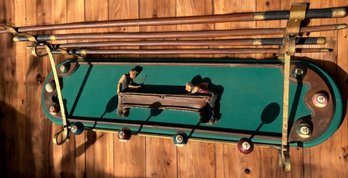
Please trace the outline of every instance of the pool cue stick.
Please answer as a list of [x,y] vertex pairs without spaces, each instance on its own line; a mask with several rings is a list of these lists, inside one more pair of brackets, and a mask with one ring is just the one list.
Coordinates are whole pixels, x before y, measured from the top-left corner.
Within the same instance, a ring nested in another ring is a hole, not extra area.
[[[63,40],[75,40],[98,39],[143,39],[166,38],[209,38],[216,37],[239,36],[267,35],[284,34],[286,28],[258,28],[252,29],[243,29],[221,30],[197,31],[181,31],[159,32],[143,32],[109,33],[88,33],[66,34],[60,34],[52,35],[54,34],[44,35],[33,35],[38,42],[50,41]],[[335,24],[333,25],[327,25],[313,26],[303,27],[300,33],[316,32],[334,30],[347,28],[347,24]],[[15,41],[30,41],[27,35],[22,35],[18,34],[12,39]]]
[[[267,53],[274,54],[278,54],[281,50],[278,48],[218,48],[214,49],[212,48],[208,49],[202,48],[196,49],[70,49],[56,49],[51,52],[55,54],[60,54],[79,55],[83,56],[91,54],[103,54],[107,55],[114,54],[136,54],[149,55],[158,54],[163,55],[186,54],[263,54]],[[308,53],[325,52],[329,52],[331,49],[323,48],[298,48],[296,52],[301,53]]]
[[[255,12],[236,13],[224,14],[211,15],[178,17],[168,17],[156,18],[136,19],[114,20],[109,21],[83,22],[60,24],[47,25],[43,25],[20,27],[12,27],[18,33],[39,31],[52,30],[67,30],[72,29],[95,28],[124,27],[129,26],[140,26],[163,25],[168,25],[191,24],[211,23],[230,22],[252,21],[275,20],[285,20],[289,18],[290,10],[286,10],[284,11],[277,11]],[[345,17],[347,14],[346,7],[334,7],[336,8],[314,9],[309,9],[306,15],[305,19],[318,18]],[[7,29],[2,29],[4,30],[0,30],[0,34],[11,32]]]
[[143,85],[147,77],[147,73],[144,78],[143,77],[141,85]]
[[[275,45],[282,45],[282,38],[249,38],[247,39],[216,39],[210,40],[212,39],[202,40],[161,40],[127,41],[118,41],[96,42],[75,43],[57,44],[53,44],[57,48],[67,48],[71,49],[76,48],[88,48],[105,47],[140,46],[252,46]],[[326,37],[310,37],[308,38],[296,38],[296,44],[326,44]],[[43,44],[39,44],[38,49],[43,49]]]

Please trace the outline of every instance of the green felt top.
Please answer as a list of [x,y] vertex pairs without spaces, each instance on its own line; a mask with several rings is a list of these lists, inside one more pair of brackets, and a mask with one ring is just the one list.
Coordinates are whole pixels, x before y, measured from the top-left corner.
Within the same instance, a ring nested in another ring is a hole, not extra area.
[[[143,70],[134,82],[142,83],[145,78],[144,84],[147,91],[153,88],[158,92],[164,93],[169,92],[183,92],[185,84],[195,78],[209,79],[217,91],[221,93],[220,108],[221,117],[218,123],[214,125],[200,124],[199,129],[217,129],[229,131],[236,131],[253,134],[252,133],[281,136],[282,116],[283,81],[282,71],[278,64],[272,66],[268,65],[270,61],[263,63],[258,61],[259,64],[245,66],[231,65],[217,66],[175,66],[143,65]],[[81,65],[73,74],[62,78],[62,93],[66,103],[67,112],[69,117],[78,117],[90,119],[109,120],[147,121],[156,124],[174,125],[179,124],[192,128],[196,126],[199,120],[199,113],[169,110],[164,110],[155,116],[151,116],[150,109],[140,108],[131,108],[128,118],[122,118],[116,114],[117,103],[116,88],[119,78],[136,65],[115,64]],[[302,86],[298,86],[296,82],[290,81],[289,123],[294,123],[297,119],[312,114],[310,109],[306,105],[303,99],[310,86],[306,83]],[[320,69],[312,64],[307,64],[322,76],[328,82],[331,87],[335,101],[335,116],[327,132],[322,137],[302,145],[306,147],[313,146],[322,142],[332,135],[339,125],[342,116],[342,104],[338,89],[330,77]],[[204,138],[231,141],[237,141],[241,138],[215,134],[193,132],[191,138]],[[176,130],[142,128],[140,132],[170,135],[174,134]],[[118,130],[125,126],[118,125],[96,124],[95,128]],[[280,142],[254,138],[254,142],[270,144],[280,144]],[[54,123],[61,124],[61,120],[50,115],[44,106],[45,113]],[[139,127],[128,127],[133,131],[138,131]],[[85,123],[88,128],[94,125]]]

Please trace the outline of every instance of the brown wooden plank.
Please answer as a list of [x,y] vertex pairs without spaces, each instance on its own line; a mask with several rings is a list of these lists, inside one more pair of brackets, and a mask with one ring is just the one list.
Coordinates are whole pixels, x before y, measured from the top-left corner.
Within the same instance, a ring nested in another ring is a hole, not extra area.
[[[114,170],[113,175],[117,177],[145,177],[145,138],[141,137],[134,136],[131,141],[126,143],[122,142],[115,138],[113,142],[114,152],[113,158],[114,162]],[[139,17],[139,2],[134,0],[129,1],[125,1],[117,0],[119,1],[110,2],[109,7],[109,19],[133,19]],[[109,29],[109,31],[128,32],[139,31],[139,27],[124,27],[122,28],[115,28]],[[120,57],[126,56],[124,55],[120,55]],[[130,57],[138,57],[136,55]],[[117,80],[114,84],[116,85]],[[128,57],[130,55],[126,55]],[[115,135],[112,136],[115,137]]]
[[[69,141],[62,145],[53,145],[54,149],[58,149],[60,151],[61,155],[54,155],[57,156],[57,161],[59,161],[59,167],[61,170],[58,175],[56,171],[56,176],[63,177],[71,177],[75,176],[76,165],[75,162],[75,137],[71,136]],[[58,1],[53,1],[51,7],[55,8],[54,9],[52,13],[53,18],[52,18],[50,23],[54,23],[56,24],[61,23],[65,23],[70,22],[68,18],[68,6],[67,1],[62,1],[64,2]],[[66,56],[60,55],[55,55],[54,57],[57,64],[64,60]],[[66,29],[60,31],[55,31],[54,33],[58,34],[67,33]],[[58,131],[59,130],[63,128],[60,126],[56,126],[54,123],[54,127],[58,127]],[[48,65],[49,71],[51,71],[51,69],[50,65]],[[64,42],[62,43],[66,42],[68,41],[62,41]],[[47,58],[46,61],[48,60]]]
[[[226,0],[214,0],[214,14],[223,14],[232,13],[249,12],[253,12],[257,9],[256,8],[255,0],[236,0],[232,1]],[[256,27],[256,22],[254,21],[250,21],[248,22],[240,22],[220,23],[216,23],[215,26],[215,30],[232,29],[254,28]],[[219,55],[214,55],[214,57],[225,57],[225,56],[238,58],[242,58],[255,57],[255,55],[253,54],[223,54]],[[220,48],[226,48],[226,46],[220,46]],[[238,47],[243,47],[241,46],[235,46]],[[244,5],[247,4],[249,5]],[[230,38],[232,37],[227,37]]]
[[236,145],[223,145],[222,147],[219,145],[216,150],[216,167],[217,171],[216,177],[302,177],[302,164],[303,160],[302,156],[302,150],[297,148],[292,148],[291,151],[292,159],[291,161],[293,170],[289,173],[284,172],[278,165],[278,150],[271,148],[260,147],[256,146],[253,152],[247,155],[240,153]]
[[[95,143],[90,143],[86,149],[85,160],[86,158],[86,177],[111,177],[114,169],[113,158],[113,135],[108,133],[96,133],[95,137],[96,139]],[[94,21],[109,20],[109,0],[104,0],[98,1],[86,0],[84,5],[85,9],[85,21]],[[104,32],[109,29],[88,29],[87,32]]]
[[[70,174],[74,175],[70,177],[86,177],[86,149],[88,149],[95,141],[94,134],[88,134],[86,130],[85,132],[78,136],[75,136],[73,140],[69,144],[68,150],[65,149],[66,152],[70,152],[67,155],[70,159],[66,160],[68,161],[70,160],[70,163],[66,164],[67,165],[75,164],[70,169],[69,175]],[[85,20],[85,1],[83,0],[78,0],[74,1],[67,1],[66,10],[67,22],[80,22]],[[68,33],[74,33],[83,32],[83,30],[69,30]],[[63,166],[63,170],[65,170],[69,169],[69,166]],[[59,33],[63,33],[67,31],[59,31]],[[63,162],[60,164],[64,164]]]
[[[261,174],[259,173],[262,171],[260,162],[265,160],[260,160],[260,152],[261,148],[256,147],[254,151],[248,155],[245,155],[239,152],[236,146],[226,145],[224,145],[223,155],[223,159],[222,160],[224,165],[223,166],[224,177],[245,177],[250,175],[252,177],[256,177]],[[273,167],[269,166],[269,169],[273,169]],[[269,164],[270,166],[269,158],[268,161],[268,166]]]
[[[52,144],[51,139],[47,136],[51,135],[51,123],[45,118],[43,113],[41,109],[41,91],[45,77],[48,73],[47,72],[47,60],[40,58],[34,57],[28,52],[28,68],[26,72],[27,81],[26,82],[26,113],[28,120],[27,120],[29,128],[28,148],[32,151],[32,155],[28,159],[34,160],[34,164],[30,166],[29,170],[37,177],[47,177],[52,175],[51,169],[46,169],[47,165],[52,165],[53,159],[48,153],[52,153]],[[34,25],[40,23],[44,24],[51,22],[51,2],[46,2],[40,1],[26,0],[27,16],[27,25]],[[47,150],[47,153],[46,153],[41,150]]]
[[[12,41],[11,35],[0,35],[0,43],[1,47],[0,60],[0,123],[0,177],[9,177],[12,175],[19,175],[18,172],[14,166],[18,158],[18,155],[11,154],[14,152],[18,154],[18,151],[16,139],[17,139],[16,132],[12,131],[12,129],[16,123],[15,116],[19,115],[15,107],[15,96],[17,92],[16,82],[15,78],[15,74],[16,64],[14,58],[15,52],[14,45]],[[14,1],[9,1],[1,0],[0,3],[0,23],[13,24],[14,16]],[[22,115],[21,118],[25,118]]]
[[[281,167],[279,167],[279,159],[278,150],[270,148],[260,148],[260,153],[258,158],[255,158],[260,160],[259,167],[260,165],[260,174],[264,177],[270,176],[273,177],[303,177],[303,171],[302,167],[303,161],[303,149],[290,148],[291,167],[291,171],[289,173],[285,173]],[[275,1],[270,1],[265,0],[265,1],[256,1],[257,7],[257,11],[270,11],[279,9],[283,10],[287,10],[291,9],[292,1],[281,1],[283,2]],[[282,27],[286,27],[288,21],[273,21],[257,22],[257,28],[265,28]],[[271,55],[257,55],[256,58],[263,58],[272,57]],[[282,36],[277,37],[283,37]],[[275,37],[277,36],[272,36]]]
[[[174,17],[176,16],[176,12],[175,5],[176,7],[176,2],[172,0],[140,0],[139,2],[140,9],[139,7],[140,18],[148,18],[169,17]],[[171,31],[176,31],[177,29],[176,25],[165,25],[163,26],[141,26],[139,29],[140,32],[152,32]],[[168,57],[166,58],[176,57],[176,55],[165,56],[161,55],[139,55],[142,57],[157,57],[155,58]],[[166,46],[162,46],[164,47],[141,47],[141,49],[148,49],[169,48]],[[171,39],[174,40],[176,39]]]
[[145,137],[133,136],[130,141],[126,142],[120,142],[119,140],[115,139],[114,146],[114,161],[115,165],[114,170],[114,174],[112,174],[116,177],[145,177],[146,171],[145,173],[146,168],[145,155]]
[[[320,54],[318,53],[309,54],[304,53],[306,54],[299,54],[296,56],[304,56],[315,59],[319,59],[320,58]],[[320,1],[309,1],[309,0],[305,2],[310,2],[309,8],[320,8]],[[320,19],[312,19],[308,21],[307,22],[309,26],[320,25]],[[304,37],[311,37],[320,36],[320,32],[310,32],[312,33],[303,34]],[[317,45],[304,45],[304,47],[315,47],[319,45]],[[294,0],[290,2],[294,2],[293,3],[301,2],[302,1]],[[288,5],[291,6],[291,4]]]
[[178,156],[177,154],[178,160],[177,159],[178,166],[178,177],[215,177],[216,172],[215,171],[215,144],[211,143],[190,142],[190,140],[187,145],[183,147],[178,147],[177,150]]
[[[204,15],[208,15],[213,14],[213,5],[212,7],[213,1],[211,0],[177,0],[176,3],[176,16],[187,16]],[[214,28],[214,24],[212,23],[208,23],[206,24],[202,24],[182,25],[177,25],[177,30],[180,31],[204,30],[213,30]],[[190,55],[180,55],[180,57],[211,57],[214,55],[205,55],[194,54]],[[191,48],[193,47],[185,46],[181,46],[177,48]],[[201,48],[209,48],[204,46]]]
[[146,177],[164,177],[168,178],[173,177],[177,177],[177,166],[176,147],[173,145],[172,140],[168,139],[156,138],[147,137],[149,138],[146,138]]
[[[178,177],[215,177],[215,144],[194,142],[189,142],[185,147],[177,149],[178,155],[177,154],[178,173]],[[179,16],[197,15],[212,14],[213,12],[213,1],[211,0],[198,1],[194,0],[176,0],[176,15]],[[214,24],[197,24],[193,25],[178,25],[176,29],[180,31],[193,30],[210,30],[214,29]],[[201,55],[197,54],[196,55],[192,55],[192,57],[198,57]],[[180,56],[181,57],[189,57],[187,56]]]
[[[11,132],[15,132],[16,137],[15,140],[15,145],[13,149],[16,155],[14,155],[14,163],[18,163],[17,166],[21,168],[17,173],[17,175],[25,175],[30,166],[25,163],[30,160],[27,158],[30,157],[32,153],[31,147],[28,142],[31,140],[28,120],[26,116],[26,75],[28,68],[29,64],[29,60],[23,60],[19,61],[16,59],[24,58],[29,59],[26,50],[21,50],[26,47],[26,44],[16,44],[15,60],[16,62],[16,76],[15,80],[17,83],[17,92],[15,96],[17,98],[14,102],[15,108],[17,109],[17,113],[13,122],[14,125]],[[23,2],[15,2],[15,25],[27,25],[27,8]],[[31,165],[35,165],[33,161],[30,161]],[[33,176],[33,172],[29,173]],[[29,134],[29,137],[26,135]]]
[[[347,139],[348,135],[347,118],[348,118],[347,113],[345,113],[344,120],[339,129],[330,139],[315,147],[308,149],[308,152],[305,152],[305,177],[347,177],[348,175],[347,167],[348,143]],[[335,78],[342,92],[343,101],[347,103],[347,83],[345,83],[347,78],[348,66],[346,61],[348,54],[347,50],[345,49],[348,45],[347,40],[347,29],[334,32],[321,32],[320,35],[324,36],[328,36],[328,42],[326,46],[333,47],[335,52],[319,55],[319,59],[323,59],[326,61],[320,62],[321,66]],[[348,2],[339,0],[337,1],[321,1],[320,7],[337,6],[347,6]],[[344,18],[320,20],[320,23],[347,23],[348,21],[347,17]],[[347,105],[345,105],[345,110],[347,110]]]
[[[303,169],[299,169],[303,159],[301,156],[303,151],[295,151],[295,158],[291,161],[295,163],[295,169],[289,174],[283,174],[282,170],[278,165],[278,155],[277,150],[273,149],[265,148],[256,148],[254,152],[259,152],[248,155],[241,155],[236,147],[237,146],[225,145],[222,148],[218,146],[217,153],[217,160],[223,160],[222,163],[218,161],[216,169],[217,169],[217,177],[242,177],[246,176],[257,177],[268,177],[266,176],[275,177],[283,177],[288,175],[290,177],[296,174],[296,177],[300,177]],[[237,1],[236,4],[229,4],[229,6],[225,6],[226,2],[218,2],[224,4],[218,6],[219,8],[224,7],[229,7],[234,10],[247,11],[255,11],[255,9],[250,9],[255,7],[257,3],[258,11],[263,11],[274,10],[279,9],[280,3],[273,1],[257,1],[255,5],[254,1],[246,2]],[[269,21],[265,22],[257,22],[257,28],[280,27],[282,22],[284,27],[287,22],[273,21]],[[224,25],[232,26],[238,29],[240,24],[231,24],[216,24],[216,28],[220,27],[224,28]],[[255,27],[255,21],[254,23],[244,24],[250,27]],[[257,55],[258,58],[266,57],[268,56],[261,56]],[[244,55],[239,55],[242,57],[247,57]],[[232,154],[231,151],[237,152]],[[289,10],[289,7],[284,8]],[[246,6],[242,4],[249,4]],[[302,159],[295,159],[298,157]],[[218,7],[215,5],[216,9]],[[231,156],[227,155],[231,154]]]
[[[171,140],[166,139],[154,138],[146,138],[146,164],[146,177],[177,177],[177,166],[176,149],[173,145]],[[175,1],[169,0],[139,0],[139,18],[147,18],[168,17],[175,16]],[[139,31],[143,32],[150,31],[175,31],[177,26],[173,25],[171,26],[156,26],[140,27]],[[161,56],[154,56],[157,57],[163,57]],[[145,46],[141,48],[146,48]]]
[[[280,1],[276,0],[259,0],[257,1],[256,2],[256,11],[272,11],[277,10],[281,8],[281,4]],[[256,28],[279,28],[281,24],[282,23],[278,20],[274,21],[257,21],[256,24]],[[270,58],[274,56],[271,54],[258,54],[254,56],[257,58]],[[282,37],[282,35],[267,35],[267,37]],[[274,46],[272,47],[276,47],[278,46]]]
[[[13,49],[11,40],[5,35],[0,37],[2,50],[0,56],[0,93],[1,109],[5,108],[6,116],[0,118],[1,144],[5,143],[6,158],[2,160],[4,152],[0,158],[1,177],[52,177],[103,177],[112,176],[127,177],[164,176],[223,177],[347,177],[347,149],[348,128],[347,115],[339,129],[332,138],[319,146],[307,149],[291,149],[293,171],[285,175],[277,165],[278,160],[277,151],[257,147],[251,155],[241,155],[233,145],[229,145],[198,143],[190,143],[186,147],[177,149],[178,159],[173,152],[175,149],[170,140],[155,139],[149,138],[145,140],[135,136],[132,141],[127,143],[113,142],[114,135],[104,135],[100,133],[94,136],[90,133],[72,139],[68,145],[60,146],[52,146],[51,134],[61,127],[53,125],[52,132],[48,123],[41,113],[40,102],[41,79],[47,74],[48,70],[27,52],[25,43],[17,43]],[[21,1],[8,1],[0,0],[0,9],[6,9],[0,12],[0,21],[13,22],[17,25],[27,25],[39,23],[58,23],[67,18],[63,8],[68,8],[68,22],[84,20],[80,15],[85,12],[87,20],[103,20],[105,3],[89,0],[67,1],[68,4],[51,1],[35,1],[31,0]],[[345,101],[347,97],[347,86],[346,82],[348,69],[347,55],[347,29],[336,32],[329,32],[313,33],[309,36],[325,35],[330,37],[328,45],[337,49],[334,53],[307,55],[313,58],[329,59],[335,61],[339,66],[326,62],[318,63],[331,74],[335,75]],[[140,1],[140,6],[145,8],[140,10],[140,15],[159,16],[164,15],[173,16],[176,5],[179,15],[201,14],[207,11],[213,2],[199,1],[169,0],[165,2],[152,0],[154,1]],[[244,2],[244,6],[238,5],[239,1],[215,0],[214,5],[214,13],[245,11],[257,4],[258,9],[272,9],[265,4],[289,10],[291,1],[258,1]],[[110,3],[114,5],[105,7],[110,10],[106,15],[115,19],[138,18],[138,5],[129,5],[137,2]],[[321,1],[311,1],[311,8],[329,6],[347,6],[347,2],[343,0],[331,1]],[[240,26],[253,26],[254,22],[215,24],[216,28],[232,28]],[[212,24],[180,26],[179,30],[208,29],[213,29]],[[164,27],[140,27],[145,31],[158,31],[176,29],[173,25]],[[333,22],[335,20],[311,20],[311,25]],[[106,155],[112,155],[112,159],[102,161],[100,152],[106,152]],[[347,18],[337,19],[337,23],[347,23]],[[124,29],[128,31],[138,31],[138,26],[133,29]],[[250,171],[249,175],[245,173],[247,167]],[[281,21],[280,25],[285,25],[285,21]],[[170,4],[167,8],[162,4]],[[155,156],[160,159],[151,160]],[[180,166],[176,167],[176,160]],[[57,8],[53,13],[52,8]],[[104,164],[113,165],[108,167]]]
[[[74,139],[73,139],[65,145],[59,145],[53,144],[52,139],[54,134],[62,129],[62,127],[53,123],[49,121],[52,125],[51,134],[49,138],[45,138],[52,143],[52,150],[53,168],[52,173],[54,177],[58,177],[71,176],[71,172],[66,168],[73,165],[71,163],[71,155],[73,155],[69,149],[71,149],[74,142]],[[44,21],[39,22],[39,24],[67,23],[66,10],[66,2],[62,3],[45,1],[50,4],[45,4],[45,2],[41,2],[39,8],[39,16],[50,14],[51,18]],[[39,60],[46,63],[46,70],[50,72],[51,68],[48,61],[49,59],[46,57]],[[57,63],[65,58],[65,57],[56,55],[54,56],[56,64]],[[64,31],[59,31],[58,33],[64,33]],[[40,32],[43,33],[51,33],[49,32]],[[52,11],[52,9],[53,8],[56,10]],[[46,120],[46,118],[42,118]]]
[[[216,172],[215,177],[222,177],[226,178],[233,177],[246,177],[252,175],[252,177],[259,175],[257,169],[254,165],[258,165],[255,161],[247,162],[246,158],[258,159],[257,154],[253,153],[250,155],[243,155],[240,153],[235,145],[216,144],[216,169],[215,167]],[[231,13],[246,12],[252,12],[256,10],[256,5],[254,0],[245,1],[239,0],[235,1],[221,0],[214,0],[214,13],[217,14]],[[251,28],[256,28],[256,22],[250,21],[252,22],[245,22],[215,23],[215,30],[226,29]],[[231,57],[240,58],[255,57],[255,55],[223,55],[214,55],[214,57],[222,57],[227,56]]]
[[[132,0],[126,1],[118,0],[109,4],[109,18],[110,20],[123,19],[135,19],[139,18],[139,1],[137,0]],[[135,26],[133,27],[125,27],[113,28],[109,28],[109,32],[137,32],[139,31],[139,27]],[[126,54],[128,55],[114,55],[112,56],[119,57],[130,57],[135,58],[140,56],[138,55],[132,55]],[[120,49],[139,49],[139,47],[117,47]]]

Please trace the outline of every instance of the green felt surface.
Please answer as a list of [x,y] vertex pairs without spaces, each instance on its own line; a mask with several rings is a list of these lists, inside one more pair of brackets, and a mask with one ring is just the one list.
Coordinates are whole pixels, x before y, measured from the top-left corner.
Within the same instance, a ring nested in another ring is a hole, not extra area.
[[[212,84],[221,91],[220,109],[221,117],[218,123],[214,125],[200,124],[199,129],[214,129],[281,136],[282,116],[283,80],[282,69],[276,65],[272,67],[261,63],[259,64],[244,66],[220,66],[216,67],[200,66],[166,66],[144,65],[141,74],[136,78],[135,82],[141,83],[145,78],[145,87],[148,89],[154,87],[164,93],[170,90],[179,88],[181,93],[184,89],[185,83],[191,81],[195,76],[199,76],[210,79]],[[150,109],[140,108],[130,108],[130,115],[126,118],[122,118],[116,114],[117,106],[116,85],[121,75],[126,73],[136,65],[99,65],[80,65],[78,69],[71,75],[63,78],[62,83],[63,98],[66,100],[66,106],[69,117],[78,117],[90,119],[112,120],[145,121],[157,124],[173,125],[178,124],[193,128],[198,124],[199,117],[198,113],[168,110],[164,110],[155,116],[151,116]],[[290,102],[289,106],[290,114],[289,122],[292,123],[304,116],[312,114],[304,102],[304,97],[310,86],[306,83],[302,86],[298,86],[296,82],[290,81]],[[233,141],[238,141],[239,137],[224,136],[224,135],[193,132],[191,137],[198,138],[203,138]],[[170,135],[174,134],[176,130],[142,128],[140,132]],[[98,124],[94,127],[99,128],[117,130],[125,126],[116,125]],[[335,101],[340,102],[340,98],[337,88],[333,83],[332,79],[328,78],[334,92],[339,99]],[[253,142],[273,144],[278,144],[280,143],[268,140],[257,139],[253,139]],[[61,124],[60,120],[48,114],[47,109],[44,108],[46,114],[54,122]],[[339,121],[335,121],[328,135],[331,135],[338,126]],[[320,143],[315,141],[308,145],[304,144],[304,146],[311,146]],[[140,127],[128,127],[134,131],[138,131]],[[326,140],[322,138],[319,138],[320,142]],[[323,71],[313,66],[319,72]],[[321,75],[328,77],[325,73]],[[91,127],[91,124],[84,125]]]

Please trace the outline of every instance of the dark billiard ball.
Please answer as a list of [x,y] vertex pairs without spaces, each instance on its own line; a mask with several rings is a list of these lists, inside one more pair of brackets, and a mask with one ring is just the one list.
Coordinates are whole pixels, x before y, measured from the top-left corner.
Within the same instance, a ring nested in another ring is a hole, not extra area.
[[124,142],[126,142],[130,140],[131,136],[131,131],[128,129],[122,128],[124,129],[122,129],[118,132],[117,136],[119,140],[119,141]]
[[239,151],[245,154],[248,154],[252,152],[253,150],[253,144],[250,140],[246,138],[242,138],[238,143],[238,147]]
[[187,139],[188,141],[187,135],[184,133],[177,133],[179,134],[175,134],[173,137],[173,141],[176,146],[181,147],[182,147],[187,144]]
[[49,110],[50,114],[55,116],[56,115],[57,115],[60,109],[57,105],[53,105],[49,107]]
[[70,124],[72,125],[69,127],[71,132],[76,135],[80,135],[84,130],[84,126],[83,123],[79,122],[75,122],[77,123]]

